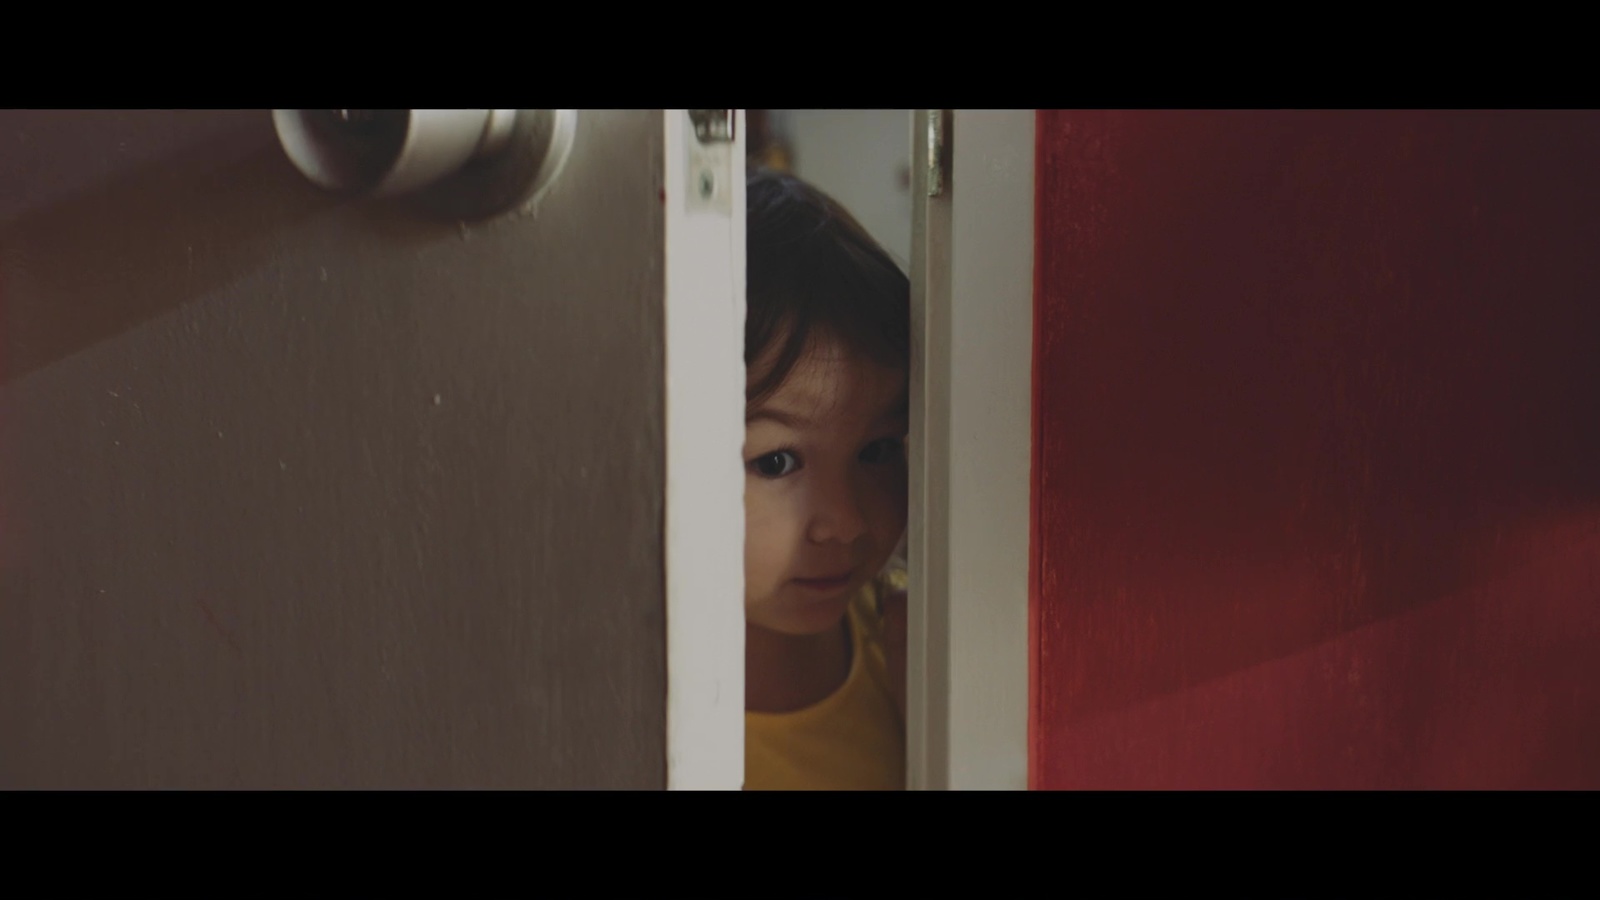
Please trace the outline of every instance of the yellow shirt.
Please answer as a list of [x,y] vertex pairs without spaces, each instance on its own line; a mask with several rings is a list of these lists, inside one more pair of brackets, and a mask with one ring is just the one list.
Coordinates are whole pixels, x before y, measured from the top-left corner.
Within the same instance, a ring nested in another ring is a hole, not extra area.
[[785,713],[746,712],[745,786],[746,790],[901,790],[905,784],[905,754],[904,725],[890,692],[887,668],[877,613],[876,584],[869,584],[853,599],[847,615],[852,638],[852,666],[844,683],[832,694],[806,709]]

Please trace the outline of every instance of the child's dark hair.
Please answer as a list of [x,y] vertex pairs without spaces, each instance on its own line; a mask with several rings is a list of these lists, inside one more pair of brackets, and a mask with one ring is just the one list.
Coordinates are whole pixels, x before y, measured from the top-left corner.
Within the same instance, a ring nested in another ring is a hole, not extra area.
[[747,313],[744,356],[748,368],[763,360],[764,369],[747,388],[747,405],[759,404],[782,384],[815,337],[836,339],[847,351],[874,362],[903,370],[909,363],[909,280],[889,255],[843,207],[817,189],[793,176],[759,169],[750,171],[747,182]]

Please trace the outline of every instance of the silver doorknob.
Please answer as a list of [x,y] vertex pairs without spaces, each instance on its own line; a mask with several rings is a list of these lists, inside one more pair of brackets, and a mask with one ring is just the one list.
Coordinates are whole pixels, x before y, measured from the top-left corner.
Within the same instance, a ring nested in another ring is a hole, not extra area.
[[272,112],[278,138],[288,158],[310,181],[326,189],[375,197],[415,196],[437,212],[459,218],[476,218],[502,212],[535,199],[559,172],[572,148],[576,114],[574,110],[460,109],[371,110],[278,110]]

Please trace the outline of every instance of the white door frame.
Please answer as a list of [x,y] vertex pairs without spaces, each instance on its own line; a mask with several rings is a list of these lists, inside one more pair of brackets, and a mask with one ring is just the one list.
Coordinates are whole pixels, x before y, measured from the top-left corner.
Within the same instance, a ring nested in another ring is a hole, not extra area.
[[696,137],[686,110],[664,110],[665,143],[663,193],[665,220],[666,492],[664,517],[667,655],[667,789],[742,789],[744,772],[743,439],[744,434],[745,212],[745,127],[743,110],[735,110],[732,142],[703,145]]
[[[911,599],[908,671],[908,786],[914,789],[1025,789],[1027,785],[1030,638],[1028,605],[1030,580],[1035,114],[1033,110],[915,110],[912,117],[913,229],[913,336],[909,554]],[[930,163],[929,122],[934,111],[945,120],[942,167]],[[927,196],[935,173],[944,182],[937,196]]]

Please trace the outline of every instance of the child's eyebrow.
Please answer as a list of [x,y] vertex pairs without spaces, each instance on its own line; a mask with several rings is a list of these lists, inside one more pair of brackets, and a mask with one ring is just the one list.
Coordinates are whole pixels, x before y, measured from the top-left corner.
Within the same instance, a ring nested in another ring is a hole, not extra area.
[[763,408],[749,413],[746,418],[746,425],[765,419],[775,421],[788,427],[798,429],[810,424],[809,420],[803,417],[780,410]]

